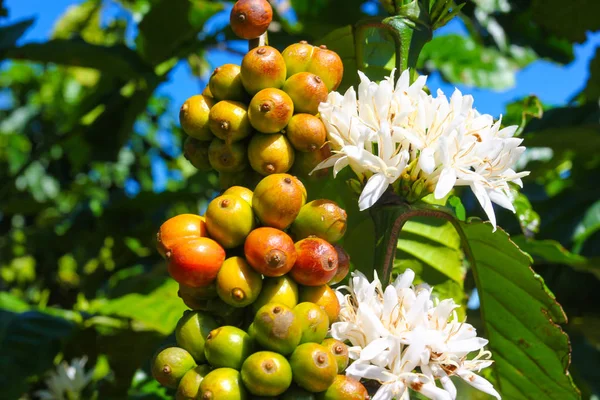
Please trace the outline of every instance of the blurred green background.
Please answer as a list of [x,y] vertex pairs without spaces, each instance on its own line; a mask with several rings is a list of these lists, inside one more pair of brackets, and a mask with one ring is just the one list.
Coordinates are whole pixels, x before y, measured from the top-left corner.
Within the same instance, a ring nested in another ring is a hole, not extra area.
[[[240,62],[247,44],[236,39],[227,24],[231,2],[172,0],[0,1],[0,329],[0,399],[33,398],[36,390],[45,388],[44,375],[61,361],[86,355],[94,377],[83,398],[170,398],[148,375],[148,360],[169,335],[185,307],[175,295],[176,285],[167,279],[166,267],[154,249],[154,234],[164,219],[183,212],[200,212],[219,189],[216,174],[198,172],[184,158],[180,149],[185,136],[178,125],[177,110],[186,97],[201,92],[213,68],[225,62]],[[439,31],[423,51],[419,72],[431,75],[428,88],[451,93],[453,86],[474,94],[479,111],[504,115],[504,124],[522,124],[527,151],[521,167],[532,171],[521,194],[514,196],[518,215],[500,211],[499,224],[535,259],[534,270],[542,276],[568,314],[573,353],[572,373],[585,398],[600,394],[600,190],[597,177],[600,172],[600,3],[593,0],[577,0],[566,3],[556,0],[480,0],[467,2],[459,18]],[[275,20],[270,35],[271,44],[280,49],[302,39],[318,44],[330,31],[350,25],[363,17],[386,14],[378,2],[357,0],[274,0]],[[392,49],[381,36],[373,32],[368,73],[374,79],[388,74]],[[469,273],[459,289],[470,318],[477,324],[477,299]],[[469,215],[482,215],[469,193],[459,192]],[[357,80],[353,60],[346,60],[345,88]],[[400,258],[427,268],[432,267],[405,248]]]

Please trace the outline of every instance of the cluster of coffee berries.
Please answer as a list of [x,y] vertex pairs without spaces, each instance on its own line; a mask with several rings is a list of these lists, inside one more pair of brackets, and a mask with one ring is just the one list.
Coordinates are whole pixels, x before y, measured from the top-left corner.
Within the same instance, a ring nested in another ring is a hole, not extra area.
[[[277,49],[266,45],[253,48],[244,56],[241,65],[226,64],[216,68],[210,78],[208,86],[202,94],[193,96],[182,105],[180,112],[180,124],[188,136],[184,145],[184,155],[199,170],[215,170],[219,173],[223,187],[250,181],[270,174],[290,172],[300,177],[307,177],[316,165],[331,155],[329,147],[326,143],[326,129],[317,114],[319,104],[327,99],[328,93],[338,87],[342,79],[343,65],[339,55],[323,46],[318,47],[302,42],[288,46],[281,54]],[[231,25],[235,33],[244,38],[254,38],[264,32],[271,20],[272,9],[266,0],[239,0],[232,9]]]
[[337,320],[341,308],[335,292],[330,286],[344,279],[349,271],[349,256],[337,243],[346,231],[346,212],[334,202],[322,199],[306,203],[307,194],[302,182],[288,174],[272,174],[262,179],[253,191],[239,186],[232,187],[210,202],[204,216],[183,214],[165,221],[157,235],[157,249],[167,260],[169,273],[181,285],[178,294],[190,309],[180,320],[176,329],[177,346],[164,349],[157,354],[153,362],[153,376],[163,385],[177,389],[177,399],[243,399],[261,396],[283,399],[368,399],[367,391],[360,382],[341,374],[348,364],[348,349],[344,343],[327,337],[331,324]]

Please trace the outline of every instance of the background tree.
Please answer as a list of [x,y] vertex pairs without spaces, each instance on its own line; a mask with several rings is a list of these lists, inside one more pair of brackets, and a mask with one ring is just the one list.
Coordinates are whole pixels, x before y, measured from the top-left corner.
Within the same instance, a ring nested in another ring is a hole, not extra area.
[[[171,98],[156,92],[178,63],[186,61],[198,76],[198,93],[211,70],[206,55],[216,48],[235,53],[246,51],[226,24],[231,3],[196,0],[118,0],[120,14],[107,24],[102,18],[110,0],[86,0],[65,10],[47,42],[15,44],[34,21],[5,22],[0,29],[0,59],[6,60],[0,72],[0,252],[0,355],[2,398],[26,398],[43,386],[44,374],[61,360],[86,355],[95,370],[89,390],[104,398],[170,398],[148,375],[148,361],[159,344],[167,341],[185,306],[175,295],[177,285],[167,279],[166,267],[154,249],[154,234],[162,221],[181,212],[199,212],[219,189],[217,175],[198,172],[181,156],[182,139]],[[532,95],[508,106],[502,123],[522,125],[528,169],[532,171],[521,194],[515,194],[516,216],[499,212],[499,225],[505,227],[515,242],[535,259],[533,269],[542,276],[568,315],[573,361],[570,371],[584,398],[600,392],[600,310],[600,190],[596,181],[600,170],[600,49],[590,65],[590,77],[585,88],[564,107],[551,108]],[[563,65],[573,60],[573,46],[586,40],[586,32],[600,29],[600,4],[591,0],[575,0],[566,5],[556,0],[468,1],[458,14],[469,35],[438,35],[425,46],[418,68],[424,74],[439,72],[445,81],[495,89],[513,86],[515,73],[540,57]],[[326,44],[343,56],[346,70],[341,92],[356,82],[358,66],[373,79],[387,75],[394,64],[392,40],[382,31],[367,28],[357,36],[356,21],[373,14],[387,15],[384,7],[373,1],[314,1],[274,1],[275,16],[281,30],[269,32],[271,44],[279,48],[300,40]],[[459,237],[449,225],[423,219],[409,222],[399,239],[395,267],[398,272],[411,267],[438,292],[467,305],[470,322],[489,332],[491,321],[479,319],[473,277],[459,245]],[[470,216],[479,212],[470,194],[457,192],[456,209],[466,208]],[[353,256],[355,268],[370,268],[372,251],[365,249]],[[366,227],[363,218],[351,221],[348,242]],[[514,336],[504,349],[527,347]],[[0,1],[0,17],[10,15],[10,7]],[[369,38],[368,53],[354,45]],[[569,354],[558,354],[565,371]],[[529,292],[523,292],[523,302],[534,301]],[[534,388],[518,398],[534,398]],[[126,35],[131,29],[136,35],[132,43]],[[518,382],[514,386],[527,387],[528,383]],[[505,377],[514,371],[499,371]]]

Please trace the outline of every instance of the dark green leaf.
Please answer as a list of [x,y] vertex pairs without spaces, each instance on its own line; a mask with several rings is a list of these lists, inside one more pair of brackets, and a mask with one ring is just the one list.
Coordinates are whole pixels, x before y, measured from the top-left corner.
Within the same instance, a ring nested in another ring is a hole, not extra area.
[[557,108],[546,111],[542,119],[532,120],[527,126],[523,135],[525,145],[529,147],[551,147],[555,152],[555,156],[566,151],[575,151],[582,156],[594,156],[600,151],[600,112],[599,105],[595,103],[589,103],[581,106]]
[[583,218],[575,228],[573,240],[575,242],[574,251],[578,252],[583,246],[587,239],[600,230],[600,201],[597,201],[587,209]]
[[347,0],[342,3],[335,0],[315,0],[311,1],[299,0],[292,0],[291,4],[299,20],[302,34],[307,35],[309,39],[316,39],[320,38],[341,26],[353,24],[364,16],[360,10],[360,7],[363,2],[362,0]]
[[569,41],[583,43],[586,39],[586,32],[600,30],[600,2],[593,0],[573,0],[566,2],[559,0],[534,0],[531,7],[533,20],[541,26],[560,37],[567,38]]
[[187,308],[181,299],[177,296],[178,284],[174,281],[170,279],[166,279],[163,284],[148,294],[143,294],[133,293],[114,299],[99,303],[95,309],[99,313],[104,315],[117,316],[130,319],[138,323],[141,329],[153,330],[165,336],[172,333],[179,319]]
[[217,2],[198,0],[157,0],[153,5],[151,9],[144,17],[138,26],[139,32],[136,42],[138,51],[146,61],[155,66],[176,55],[179,48],[201,31],[204,24],[209,18],[223,8],[223,4]]
[[498,389],[505,399],[579,399],[579,395],[568,372],[570,357],[570,349],[568,337],[559,326],[567,321],[565,314],[540,277],[530,268],[531,259],[512,242],[507,234],[498,228],[494,233],[491,224],[478,221],[460,223],[473,262],[472,266],[480,299],[482,319],[494,359]]
[[34,19],[27,19],[8,26],[0,27],[0,58],[2,58],[2,50],[9,48],[14,46],[17,40],[30,28],[34,21]]
[[587,84],[583,92],[588,102],[593,102],[600,98],[600,47],[597,47],[595,55],[591,62],[589,67],[590,75],[588,79]]
[[536,260],[544,264],[562,264],[570,266],[579,271],[588,272],[600,279],[600,259],[596,258],[589,259],[580,255],[571,253],[559,243],[553,240],[537,240],[527,239],[522,236],[516,236],[513,240],[522,250],[530,254]]
[[61,349],[64,342],[74,333],[76,325],[70,321],[63,318],[36,311],[27,311],[21,312],[23,305],[16,307],[17,312],[4,307],[14,308],[18,301],[7,301],[6,295],[3,295],[0,313],[0,366],[2,372],[0,376],[0,387],[2,387],[2,397],[7,399],[18,398],[27,388],[29,384],[27,378],[41,374],[53,366],[54,359]]
[[43,63],[52,63],[73,66],[93,68],[102,72],[127,79],[135,78],[151,71],[135,53],[124,45],[104,46],[91,44],[79,39],[66,40],[57,39],[42,43],[31,43],[20,47],[8,49],[3,53],[5,57],[17,60],[26,60]]

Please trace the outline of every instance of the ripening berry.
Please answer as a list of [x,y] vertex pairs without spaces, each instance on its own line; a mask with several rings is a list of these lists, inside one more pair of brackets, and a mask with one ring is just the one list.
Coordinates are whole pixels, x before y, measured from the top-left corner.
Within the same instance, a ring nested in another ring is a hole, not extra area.
[[266,134],[277,133],[286,127],[293,115],[294,109],[294,105],[292,100],[288,94],[279,89],[271,88],[260,90],[252,99],[248,108],[248,115],[251,125],[260,132]]
[[157,249],[160,255],[166,258],[166,253],[179,241],[193,238],[208,237],[207,229],[204,217],[194,214],[180,214],[165,221],[161,226],[157,234]]
[[253,39],[262,35],[267,29],[272,20],[273,12],[272,8],[268,1],[264,0],[238,0],[232,9],[230,16],[230,24],[232,29],[237,36],[243,39]]
[[316,151],[323,146],[327,138],[327,131],[321,119],[313,115],[301,113],[293,116],[285,130],[287,138],[291,143],[295,150],[302,152],[311,152]]
[[256,215],[263,225],[273,227],[282,230],[287,228],[295,219],[300,211],[306,200],[304,187],[297,183],[300,182],[287,174],[273,174],[262,179],[256,187],[254,193],[252,207]]
[[293,266],[297,257],[294,243],[288,234],[278,229],[267,227],[262,227],[254,230],[248,235],[244,244],[244,255],[249,264],[258,272],[266,276],[272,277],[281,276],[287,273]]
[[294,111],[297,113],[305,113],[314,115],[318,113],[319,103],[327,101],[328,90],[322,79],[317,75],[307,72],[300,72],[288,78],[284,84],[282,90],[288,94],[292,100],[294,105]]
[[241,68],[241,80],[247,92],[254,95],[263,89],[270,88],[281,88],[286,79],[286,64],[280,52],[275,48],[268,46],[260,46],[249,51],[243,58]]
[[336,251],[330,243],[323,239],[315,237],[309,237],[299,241],[295,244],[297,255],[296,261],[290,272],[290,274],[297,283],[307,286],[319,286],[327,283],[334,277],[337,271],[338,259]]
[[300,42],[287,47],[282,53],[286,65],[287,75],[288,78],[297,73],[302,72],[310,72],[320,77],[323,81],[329,91],[337,89],[342,81],[343,73],[343,64],[341,59],[338,54],[324,46],[316,47],[304,42]]
[[320,169],[313,172],[314,168],[332,155],[332,154],[329,144],[325,144],[320,148],[311,152],[305,152],[299,151],[295,153],[295,158],[293,166],[290,170],[289,173],[299,177],[305,180],[317,180],[329,176],[330,168]]
[[218,243],[211,239],[203,237],[178,241],[167,253],[168,271],[173,279],[182,284],[191,287],[202,287],[210,284],[215,280],[221,266],[225,259],[225,251]]

